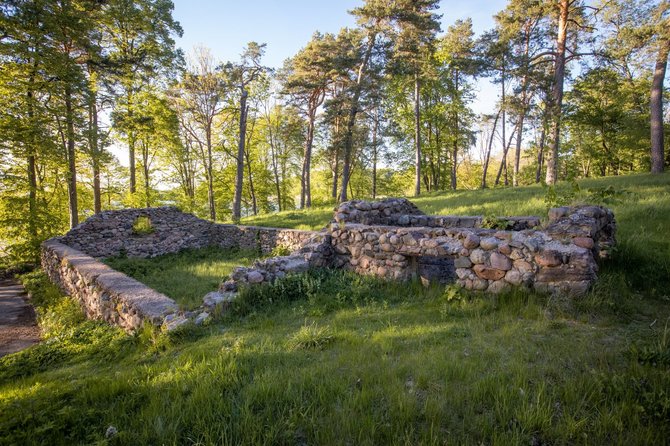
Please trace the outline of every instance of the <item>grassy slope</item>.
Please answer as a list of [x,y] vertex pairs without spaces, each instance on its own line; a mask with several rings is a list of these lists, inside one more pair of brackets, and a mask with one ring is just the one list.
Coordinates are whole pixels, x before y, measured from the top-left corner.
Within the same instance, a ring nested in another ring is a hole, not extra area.
[[[42,322],[51,340],[24,352],[0,360],[0,444],[76,443],[125,444],[241,444],[275,443],[306,444],[459,444],[573,443],[586,444],[662,444],[670,436],[670,306],[667,299],[670,286],[670,175],[625,177],[587,183],[587,188],[608,185],[631,191],[613,205],[619,222],[621,247],[614,260],[604,266],[595,291],[572,307],[542,296],[517,292],[495,298],[420,286],[389,284],[345,274],[314,274],[246,294],[233,315],[211,326],[170,336],[145,331],[132,338],[100,323],[84,321],[73,306],[34,276],[27,283],[42,304]],[[417,199],[420,208],[433,213],[540,214],[544,207],[541,188],[466,192]],[[110,424],[120,433],[108,441],[104,434]]]
[[174,299],[183,307],[187,309],[192,309],[202,305],[202,297],[209,292],[217,290],[222,278],[226,277],[237,266],[245,266],[251,264],[254,259],[258,257],[257,253],[249,251],[227,251],[212,247],[207,249],[187,251],[177,254],[170,254],[151,259],[129,258],[111,258],[104,260],[108,265],[144,283],[150,287]]

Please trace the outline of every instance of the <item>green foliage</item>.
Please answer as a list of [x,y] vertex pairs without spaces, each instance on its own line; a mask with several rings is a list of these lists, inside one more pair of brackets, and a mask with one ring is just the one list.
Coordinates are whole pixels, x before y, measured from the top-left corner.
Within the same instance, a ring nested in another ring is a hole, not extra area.
[[235,318],[269,310],[295,301],[306,301],[305,313],[323,315],[346,306],[367,304],[378,301],[399,299],[395,285],[374,277],[370,277],[329,269],[311,270],[303,274],[295,275],[290,275],[273,283],[243,288],[238,297],[233,303],[230,316]]
[[335,340],[331,330],[326,326],[319,326],[313,323],[302,326],[290,339],[287,346],[292,350],[309,349],[322,350]]
[[150,219],[148,216],[139,216],[134,222],[132,226],[132,231],[134,235],[147,235],[153,233],[155,229],[154,228]]
[[270,251],[269,257],[283,256],[287,256],[291,253],[290,249],[284,246],[275,246],[271,252]]
[[508,230],[512,228],[513,224],[514,223],[504,218],[498,217],[494,215],[489,215],[484,216],[481,222],[481,227],[487,229],[491,229]]

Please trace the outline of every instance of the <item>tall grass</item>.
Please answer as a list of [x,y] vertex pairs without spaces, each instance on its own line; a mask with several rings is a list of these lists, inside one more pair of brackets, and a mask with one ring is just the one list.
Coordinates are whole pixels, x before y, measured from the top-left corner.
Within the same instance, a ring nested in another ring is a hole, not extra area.
[[[210,325],[171,335],[145,330],[131,337],[114,328],[76,317],[76,309],[58,310],[62,297],[38,275],[27,281],[42,314],[53,311],[51,341],[0,359],[0,444],[594,444],[665,444],[670,436],[670,328],[670,303],[667,298],[667,277],[659,277],[667,263],[668,237],[664,235],[670,211],[667,176],[639,176],[586,182],[581,193],[613,184],[616,190],[630,190],[612,204],[618,217],[620,248],[612,262],[604,264],[598,285],[585,297],[574,303],[517,290],[494,297],[447,288],[391,283],[338,271],[313,271],[272,285],[247,289],[228,315]],[[477,210],[486,205],[447,195],[419,199],[423,210],[429,205],[442,212],[456,207],[454,199]],[[490,201],[508,199],[512,191],[491,191]],[[518,214],[514,200],[508,200],[509,214]],[[110,425],[119,433],[106,438]]]

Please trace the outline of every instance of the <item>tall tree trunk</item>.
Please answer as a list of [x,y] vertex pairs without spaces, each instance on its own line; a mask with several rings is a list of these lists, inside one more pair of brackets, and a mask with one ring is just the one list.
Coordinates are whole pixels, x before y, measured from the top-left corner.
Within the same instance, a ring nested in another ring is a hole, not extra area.
[[66,120],[67,144],[68,172],[67,182],[68,188],[69,222],[71,229],[79,224],[78,214],[77,191],[75,148],[74,113],[72,102],[72,90],[70,85],[66,83],[65,90]]
[[208,192],[208,205],[210,214],[210,218],[212,221],[216,221],[216,213],[215,200],[213,186],[213,165],[211,125],[206,130],[207,158],[207,164],[206,168],[207,172]]
[[502,107],[496,115],[494,120],[493,127],[489,139],[485,155],[483,166],[483,171],[481,183],[481,188],[483,189],[487,188],[487,173],[489,165],[490,160],[490,156],[492,148],[492,144],[496,133],[497,123],[500,117],[502,111]]
[[651,92],[650,110],[651,112],[651,173],[661,173],[664,169],[664,137],[663,114],[663,86],[667,65],[668,58],[670,51],[670,38],[661,39],[653,76]]
[[421,141],[420,112],[420,81],[417,69],[414,75],[414,103],[415,137],[415,186],[414,195],[419,196],[421,192],[421,162],[422,158]]
[[300,205],[301,209],[311,207],[311,181],[310,177],[312,152],[314,132],[315,125],[316,109],[314,109],[310,106],[308,117],[307,135],[306,138],[302,171],[301,190],[301,200]]
[[540,183],[541,179],[542,169],[544,162],[544,152],[546,136],[546,126],[544,122],[543,123],[540,139],[537,162],[537,166],[535,178],[535,183]]
[[377,110],[375,110],[375,116],[373,119],[372,148],[373,146],[372,163],[372,198],[376,200],[377,190],[377,164],[378,158],[377,135],[379,122],[377,114]]
[[559,13],[558,30],[556,42],[556,51],[554,71],[554,76],[552,88],[552,101],[551,105],[552,111],[552,137],[549,158],[547,161],[546,184],[553,185],[558,181],[558,157],[560,141],[560,133],[562,109],[563,89],[565,70],[565,56],[569,11],[571,0],[560,0],[558,5],[559,7]]
[[235,186],[233,206],[233,220],[235,223],[239,223],[241,216],[241,205],[244,169],[244,161],[246,134],[247,107],[246,104],[248,93],[243,85],[241,88],[240,110],[239,133],[237,161],[237,165]]
[[[333,144],[333,158],[332,165],[333,178],[332,185],[331,196],[335,201],[338,197],[338,183],[339,161],[339,157],[338,148],[337,144]],[[338,138],[339,133],[339,129],[340,119],[338,115],[335,119],[335,129],[334,134],[336,135],[335,138]]]
[[347,201],[347,189],[349,181],[351,158],[353,154],[353,133],[359,106],[359,102],[363,87],[362,80],[374,47],[377,34],[373,34],[368,37],[368,44],[362,61],[359,66],[357,78],[352,97],[345,131],[344,152],[344,160],[342,174],[342,182],[339,200],[341,202]]
[[131,102],[132,100],[132,95],[129,91],[127,95],[128,118],[128,122],[131,127],[128,131],[128,143],[129,157],[130,189],[130,193],[133,194],[136,192],[136,176],[135,172],[136,168],[135,155],[135,134],[133,120],[133,114]]
[[502,102],[502,136],[501,141],[503,145],[503,156],[500,168],[496,177],[495,183],[496,187],[499,183],[500,175],[502,169],[502,165],[506,162],[507,153],[506,138],[506,93],[505,88],[506,72],[505,57],[503,53],[502,58],[501,76]]
[[[521,148],[523,133],[523,127],[525,118],[526,110],[525,105],[526,97],[526,93],[525,88],[522,94],[522,108],[520,112],[518,124],[517,125],[515,155],[513,174],[513,186],[518,188],[519,184],[519,174],[520,166]],[[525,85],[525,78],[524,83]]]
[[142,149],[143,175],[145,194],[145,205],[147,208],[151,206],[150,175],[149,166],[149,148],[145,141],[141,142]]
[[100,160],[99,137],[98,112],[96,98],[95,94],[92,92],[89,104],[89,143],[91,155],[91,161],[93,173],[93,185],[94,211],[96,214],[101,212],[101,195],[100,172]]
[[272,123],[269,121],[268,126],[270,133],[270,142],[271,160],[273,177],[277,196],[278,211],[281,212],[282,210],[282,202],[281,183],[279,174],[279,170],[278,149],[276,145],[274,137],[272,133]]
[[252,201],[252,212],[255,217],[257,213],[257,200],[253,180],[252,172],[250,155],[248,150],[246,150],[245,153],[246,162],[248,179],[249,191]]
[[[496,186],[499,185],[502,174],[506,170],[507,158],[508,152],[513,138],[517,129],[517,126],[515,126],[509,139],[506,143],[503,141],[505,145],[503,148],[503,153],[501,162],[496,176],[495,183]],[[507,180],[504,184],[507,185]]]
[[[28,143],[29,144],[27,158],[27,171],[29,187],[29,212],[28,231],[32,242],[37,243],[37,237],[38,233],[37,226],[37,179],[36,156],[37,143],[35,140],[35,134],[33,124],[34,115],[33,104],[34,95],[32,90],[27,91],[27,104],[28,116],[30,123],[30,135]],[[29,83],[32,88],[34,79],[31,75]]]
[[[451,180],[450,186],[452,190],[456,190],[457,186],[457,165],[458,149],[459,133],[460,133],[458,112],[456,112],[454,117],[455,123],[455,132],[453,145],[452,150]],[[454,78],[454,82],[456,94],[458,94],[459,84],[459,74],[456,70]]]

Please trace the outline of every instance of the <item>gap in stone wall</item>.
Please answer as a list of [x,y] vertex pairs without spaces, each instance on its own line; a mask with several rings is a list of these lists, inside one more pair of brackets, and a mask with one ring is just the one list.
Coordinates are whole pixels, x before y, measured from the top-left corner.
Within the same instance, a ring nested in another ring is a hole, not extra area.
[[446,285],[453,283],[457,280],[456,269],[454,262],[455,256],[418,256],[413,263],[416,269],[416,275],[421,281],[425,285],[435,284]]

